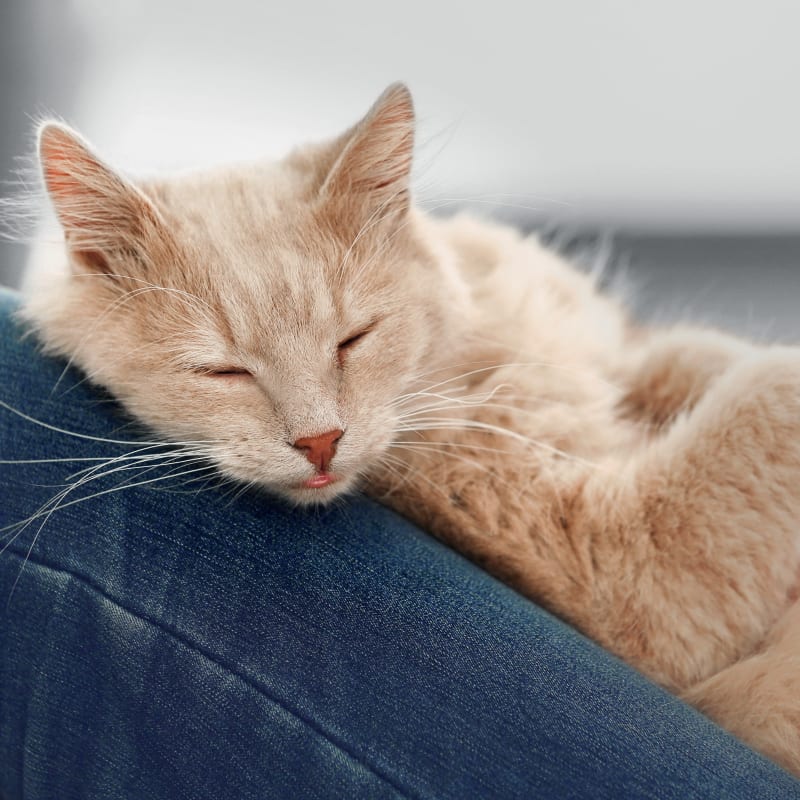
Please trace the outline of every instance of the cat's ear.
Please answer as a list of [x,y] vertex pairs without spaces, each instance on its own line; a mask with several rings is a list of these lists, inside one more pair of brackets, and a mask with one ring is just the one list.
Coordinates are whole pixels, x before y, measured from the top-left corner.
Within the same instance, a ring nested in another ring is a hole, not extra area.
[[120,256],[124,255],[128,261],[139,253],[143,242],[159,225],[158,212],[143,193],[100,160],[80,136],[67,126],[56,122],[46,122],[39,128],[38,149],[42,174],[46,188],[64,232],[73,267],[113,275]]
[[414,140],[414,112],[412,99],[408,88],[399,82],[388,87],[381,95],[364,118],[345,135],[346,143],[327,176],[320,191],[322,198],[358,206],[362,212],[378,218],[403,215],[410,205],[410,178]]

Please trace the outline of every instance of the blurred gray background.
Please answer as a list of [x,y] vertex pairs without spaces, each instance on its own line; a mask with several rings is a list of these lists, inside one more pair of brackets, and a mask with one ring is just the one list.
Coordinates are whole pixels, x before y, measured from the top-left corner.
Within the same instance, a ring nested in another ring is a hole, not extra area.
[[[0,171],[10,181],[19,158],[31,152],[32,119],[50,112],[75,125],[116,165],[132,173],[281,155],[296,142],[333,135],[359,118],[387,83],[404,79],[414,94],[421,125],[416,165],[417,198],[424,204],[471,207],[543,234],[567,250],[626,269],[642,314],[666,321],[684,315],[770,339],[800,339],[800,131],[798,105],[800,4],[789,2],[578,0],[440,4],[407,0],[401,6],[343,0],[339,3],[178,0],[5,0],[0,6],[1,95]],[[23,244],[1,243],[0,283],[18,286],[27,251]]]

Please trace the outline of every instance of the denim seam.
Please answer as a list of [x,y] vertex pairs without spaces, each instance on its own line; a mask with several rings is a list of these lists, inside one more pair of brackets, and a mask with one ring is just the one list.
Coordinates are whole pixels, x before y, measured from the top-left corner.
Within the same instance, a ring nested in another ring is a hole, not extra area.
[[367,761],[347,744],[323,729],[317,721],[296,709],[245,674],[210,654],[205,648],[192,641],[182,632],[124,605],[89,578],[62,566],[56,566],[30,554],[22,554],[9,547],[6,552],[42,568],[66,575],[82,584],[122,610],[165,633],[189,649],[236,677],[266,699],[275,704],[308,727],[374,776],[388,785],[404,798],[422,800],[422,796],[409,794],[409,790],[397,783],[395,779]]

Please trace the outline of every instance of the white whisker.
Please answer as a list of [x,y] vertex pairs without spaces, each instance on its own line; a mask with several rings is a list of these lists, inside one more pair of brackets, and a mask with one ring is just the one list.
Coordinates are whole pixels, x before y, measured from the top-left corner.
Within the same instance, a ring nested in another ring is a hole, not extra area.
[[136,440],[120,440],[83,434],[58,427],[44,422],[26,414],[1,400],[0,407],[27,421],[40,426],[50,431],[85,440],[122,445],[134,445],[167,446],[171,444],[180,445],[188,445],[219,444],[218,440],[202,440],[179,442]]
[[504,436],[529,446],[541,449],[553,455],[560,457],[597,469],[599,465],[581,457],[576,456],[544,442],[529,437],[507,428],[489,423],[473,420],[443,417],[431,417],[424,423],[406,426],[399,426],[396,431],[401,432],[437,431],[446,430],[474,430]]

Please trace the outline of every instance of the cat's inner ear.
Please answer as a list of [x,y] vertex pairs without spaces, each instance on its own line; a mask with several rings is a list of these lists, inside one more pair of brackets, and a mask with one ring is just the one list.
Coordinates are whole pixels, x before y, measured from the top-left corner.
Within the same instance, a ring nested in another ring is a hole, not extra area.
[[78,134],[60,123],[47,122],[39,130],[39,156],[44,183],[64,232],[73,266],[95,272],[113,274],[120,256],[132,257],[140,253],[144,240],[158,225],[158,213],[149,200],[135,187],[100,160]]
[[374,219],[401,215],[408,209],[410,202],[410,177],[413,153],[415,120],[412,99],[409,91],[405,85],[398,83],[387,88],[360,122],[348,132],[346,144],[327,175],[320,192],[322,198],[356,208]]

